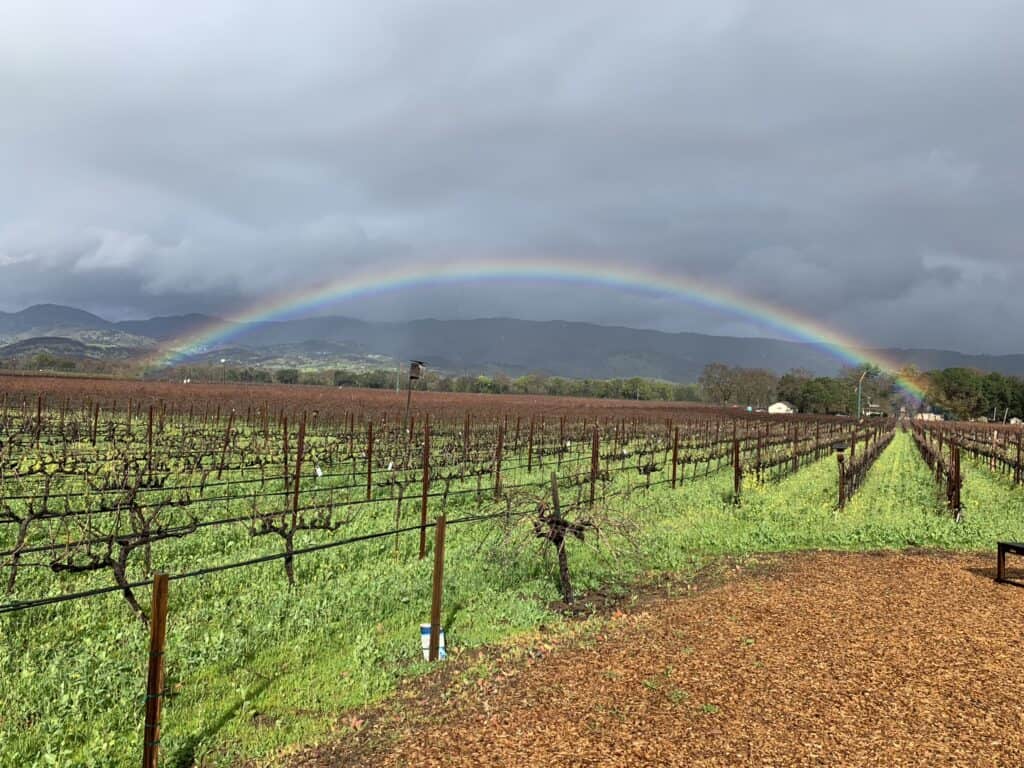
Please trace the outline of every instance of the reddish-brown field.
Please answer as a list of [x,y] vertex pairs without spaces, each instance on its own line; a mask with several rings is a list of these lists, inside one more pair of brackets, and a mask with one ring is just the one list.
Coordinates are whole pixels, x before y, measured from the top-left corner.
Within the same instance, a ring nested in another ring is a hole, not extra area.
[[[0,396],[6,394],[11,405],[34,401],[41,393],[50,405],[57,405],[66,398],[72,406],[89,401],[109,406],[116,401],[123,407],[129,398],[137,402],[163,401],[171,405],[207,404],[227,408],[268,405],[271,411],[318,410],[325,415],[339,415],[350,412],[397,413],[404,410],[407,396],[404,391],[277,384],[203,383],[185,383],[89,378],[0,375]],[[660,418],[696,411],[706,415],[723,410],[698,404],[526,395],[497,395],[413,391],[413,410],[442,417],[469,412],[482,415],[510,414],[515,415],[541,414],[564,415],[582,418],[613,415]],[[739,412],[735,409],[726,409],[731,415]]]

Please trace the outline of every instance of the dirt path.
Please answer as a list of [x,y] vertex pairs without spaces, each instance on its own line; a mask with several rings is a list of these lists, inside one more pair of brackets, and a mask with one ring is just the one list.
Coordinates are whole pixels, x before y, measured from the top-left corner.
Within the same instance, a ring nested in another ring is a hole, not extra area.
[[992,583],[993,556],[819,554],[784,558],[781,571],[772,576],[742,576],[693,597],[655,602],[639,613],[617,616],[595,637],[558,646],[528,665],[511,663],[459,690],[425,720],[407,719],[417,702],[414,694],[368,727],[404,734],[380,754],[355,753],[341,740],[302,757],[295,765],[468,766],[870,766],[1024,766],[1024,589]]

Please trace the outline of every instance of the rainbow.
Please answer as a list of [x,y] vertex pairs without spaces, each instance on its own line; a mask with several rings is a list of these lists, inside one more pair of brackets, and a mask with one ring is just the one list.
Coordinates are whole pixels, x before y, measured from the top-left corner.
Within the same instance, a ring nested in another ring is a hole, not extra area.
[[[636,268],[561,259],[517,259],[498,262],[452,262],[417,263],[346,276],[306,290],[282,295],[166,343],[147,361],[150,367],[159,368],[178,364],[190,355],[227,343],[246,324],[282,320],[315,312],[345,300],[366,297],[407,288],[481,281],[524,279],[602,286],[647,293],[670,298],[737,316],[791,339],[811,344],[829,353],[844,364],[855,365],[871,363],[895,375],[901,368],[900,363],[866,347],[855,339],[802,314],[689,277],[672,276]],[[896,380],[902,390],[916,400],[923,400],[925,392],[919,382],[901,376]]]

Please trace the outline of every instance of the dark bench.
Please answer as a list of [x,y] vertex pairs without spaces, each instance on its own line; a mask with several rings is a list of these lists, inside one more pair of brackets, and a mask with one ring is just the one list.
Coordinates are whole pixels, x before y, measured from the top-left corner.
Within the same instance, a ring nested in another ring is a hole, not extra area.
[[1005,576],[1006,569],[1005,562],[1007,553],[1020,556],[1024,556],[1024,543],[998,542],[997,547],[997,570],[996,581],[1001,582],[1006,581]]

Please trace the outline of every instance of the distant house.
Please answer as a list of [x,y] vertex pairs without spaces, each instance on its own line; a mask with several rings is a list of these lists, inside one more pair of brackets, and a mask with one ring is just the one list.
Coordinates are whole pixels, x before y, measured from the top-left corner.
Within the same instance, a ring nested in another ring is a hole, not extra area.
[[933,413],[918,413],[914,418],[921,421],[944,421],[942,414]]
[[779,401],[768,406],[768,414],[792,414],[796,413],[796,408],[791,403],[784,401]]
[[1012,425],[1019,425],[1023,423],[1024,423],[1021,419],[1017,417],[1014,417],[1010,419],[1009,423]]

